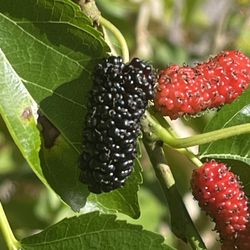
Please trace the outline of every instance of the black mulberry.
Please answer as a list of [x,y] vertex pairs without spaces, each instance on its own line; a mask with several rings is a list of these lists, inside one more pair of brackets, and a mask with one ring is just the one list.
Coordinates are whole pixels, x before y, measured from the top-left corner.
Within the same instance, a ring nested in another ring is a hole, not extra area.
[[109,192],[123,186],[127,178],[131,174],[133,167],[133,161],[136,155],[136,140],[140,130],[140,119],[146,108],[149,100],[153,99],[154,93],[154,82],[155,78],[151,67],[135,57],[129,64],[124,64],[121,57],[116,57],[112,56],[103,60],[97,67],[94,73],[93,84],[93,88],[90,93],[89,106],[88,112],[85,119],[85,127],[83,133],[83,139],[84,147],[81,155],[80,162],[81,175],[80,180],[88,185],[89,190],[94,193]]

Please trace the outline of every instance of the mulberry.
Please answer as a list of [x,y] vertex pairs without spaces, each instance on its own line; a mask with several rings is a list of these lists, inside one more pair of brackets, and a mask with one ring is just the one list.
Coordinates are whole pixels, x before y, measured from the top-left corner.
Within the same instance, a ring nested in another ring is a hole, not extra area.
[[235,238],[230,240],[226,240],[222,242],[222,246],[221,249],[224,250],[245,250],[250,249],[250,226],[248,222],[248,226],[246,230],[242,231],[241,232],[237,234]]
[[[200,206],[207,214],[211,216],[216,224],[215,229],[219,232],[223,245],[224,249],[234,249],[233,247],[238,245],[238,240],[247,236],[246,232],[249,222],[248,200],[238,179],[233,173],[228,170],[227,166],[223,163],[219,163],[211,160],[210,162],[204,163],[203,166],[193,171],[191,182],[192,191],[195,199],[198,200]],[[231,248],[227,247],[231,244]]]
[[220,107],[221,105],[230,103],[233,101],[247,88],[250,81],[250,59],[242,53],[234,50],[222,52],[213,58],[210,58],[207,62],[198,64],[194,67],[172,65],[160,72],[158,82],[155,99],[155,106],[163,115],[167,115],[172,119],[176,119],[186,114],[194,115],[207,109],[216,108]]
[[153,99],[154,93],[154,76],[152,68],[137,58],[135,58],[128,64],[124,64],[120,57],[112,56],[103,60],[97,67],[94,73],[93,84],[93,88],[90,93],[89,105],[85,120],[85,127],[83,133],[84,148],[80,160],[80,165],[81,173],[80,180],[88,185],[89,190],[94,193],[109,192],[123,186],[126,180],[131,173],[133,168],[133,161],[136,155],[136,140],[140,130],[140,119],[146,108],[149,100]]

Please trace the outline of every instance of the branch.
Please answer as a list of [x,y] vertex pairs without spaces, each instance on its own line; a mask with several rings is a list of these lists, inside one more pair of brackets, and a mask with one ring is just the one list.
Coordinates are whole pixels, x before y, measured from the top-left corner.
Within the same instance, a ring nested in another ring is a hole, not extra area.
[[114,26],[111,22],[102,17],[100,12],[98,9],[94,0],[75,0],[80,6],[83,12],[92,19],[94,23],[100,24],[112,33],[119,43],[121,48],[123,60],[125,64],[126,63],[129,62],[129,52],[127,44],[125,39],[119,29]]
[[96,5],[95,0],[73,0],[80,6],[82,11],[95,22],[98,22],[99,18],[101,14]]
[[[160,125],[166,130],[170,137],[171,136],[173,139],[178,137],[176,133],[169,124],[164,117],[157,112],[156,112],[154,108],[151,107],[149,110],[150,114],[151,112],[157,120]],[[196,167],[200,167],[203,164],[196,155],[187,148],[175,148],[175,150],[186,156]],[[168,147],[170,146],[168,144],[164,144]],[[157,139],[158,138],[154,139],[157,140]]]
[[168,202],[171,215],[171,220],[172,230],[176,236],[180,238],[184,241],[189,243],[193,249],[199,250],[200,249],[206,249],[206,248],[189,215],[184,204],[177,188],[175,184],[175,181],[170,169],[166,161],[163,149],[158,143],[152,143],[146,139],[147,135],[144,134],[143,141],[147,152],[149,156],[155,172],[157,178],[160,184],[164,194]]

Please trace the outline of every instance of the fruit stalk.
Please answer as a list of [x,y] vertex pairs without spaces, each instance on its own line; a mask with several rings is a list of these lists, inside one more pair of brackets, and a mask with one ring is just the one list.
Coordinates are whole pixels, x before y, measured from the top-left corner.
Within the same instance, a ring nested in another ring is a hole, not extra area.
[[129,52],[127,44],[125,39],[119,30],[109,21],[104,18],[105,17],[100,16],[99,21],[99,23],[112,32],[113,35],[115,36],[121,47],[122,55],[124,63],[130,62],[129,61]]
[[205,133],[183,138],[179,138],[171,136],[165,128],[160,125],[154,117],[152,117],[148,111],[146,111],[145,116],[145,118],[149,124],[150,129],[151,128],[152,132],[156,134],[158,137],[160,139],[165,143],[170,146],[176,148],[184,148],[208,143],[219,140],[228,138],[233,136],[237,136],[243,134],[250,133],[250,123],[243,124],[217,130]]
[[[164,127],[169,134],[174,138],[178,137],[177,136],[176,132],[170,126],[166,119],[163,117],[157,112],[155,112],[155,109],[151,107],[149,110],[149,113],[155,117],[162,127]],[[200,167],[202,164],[202,163],[196,155],[191,151],[187,148],[179,148],[175,150],[186,156],[196,167]],[[168,146],[167,144],[166,146]]]
[[1,201],[0,204],[0,231],[2,231],[3,239],[4,237],[7,246],[9,250],[16,250],[20,248],[20,242],[16,240],[15,236],[14,236],[7,219],[6,215],[2,206]]
[[87,1],[85,0],[77,0],[74,2],[77,2],[80,6],[83,12],[88,16],[95,22],[100,24],[112,33],[115,37],[119,43],[121,47],[122,54],[123,60],[125,63],[129,62],[129,52],[127,44],[125,39],[120,31],[109,21],[103,17],[102,17],[100,12],[98,9],[94,0]]

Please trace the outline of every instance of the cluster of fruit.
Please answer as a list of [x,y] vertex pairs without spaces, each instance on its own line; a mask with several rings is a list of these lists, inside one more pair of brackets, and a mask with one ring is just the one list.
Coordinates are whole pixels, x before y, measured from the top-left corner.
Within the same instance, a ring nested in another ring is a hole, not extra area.
[[[194,67],[171,65],[160,72],[156,89],[155,102],[156,107],[162,115],[166,115],[173,119],[179,118],[184,115],[197,115],[198,113],[208,109],[217,108],[225,104],[229,104],[233,101],[247,88],[250,81],[250,60],[242,53],[238,51],[225,51],[210,59],[207,62],[198,64]],[[209,215],[210,215],[216,224],[215,228],[220,235],[222,243],[222,249],[226,250],[237,249],[250,249],[250,211],[248,205],[248,200],[238,179],[232,172],[230,172],[225,164],[213,161],[204,163],[200,168],[193,171],[191,185],[195,199],[197,199],[201,208]]]
[[[140,129],[140,120],[146,109],[149,101],[154,99],[155,106],[162,115],[167,115],[172,119],[176,119],[184,115],[194,115],[205,110],[219,107],[233,101],[247,88],[250,81],[250,60],[245,55],[238,51],[225,51],[203,63],[198,64],[194,67],[171,65],[160,72],[156,78],[152,68],[137,58],[133,59],[129,64],[124,64],[122,58],[112,56],[99,63],[93,75],[93,88],[90,93],[88,112],[85,119],[85,127],[83,132],[84,148],[80,158],[81,181],[87,184],[90,191],[94,193],[109,192],[124,185],[133,168],[133,161],[136,155],[136,142]],[[194,197],[198,200],[200,207],[212,217],[216,224],[215,229],[219,232],[223,245],[222,249],[250,249],[250,212],[248,206],[248,200],[238,179],[233,173],[229,171],[225,164],[213,161],[204,163],[204,165],[193,172],[191,183]]]

